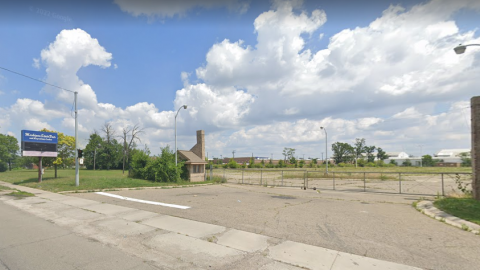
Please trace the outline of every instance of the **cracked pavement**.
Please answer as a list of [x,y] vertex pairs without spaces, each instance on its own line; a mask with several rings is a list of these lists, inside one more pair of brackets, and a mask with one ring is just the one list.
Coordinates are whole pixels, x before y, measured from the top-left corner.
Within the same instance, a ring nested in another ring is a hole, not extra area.
[[217,225],[285,240],[293,241],[373,258],[429,269],[473,269],[480,264],[480,237],[434,220],[420,213],[412,207],[412,203],[423,197],[400,194],[391,194],[308,190],[225,184],[223,185],[201,186],[189,188],[126,190],[109,192],[115,194],[145,200],[157,201],[190,206],[192,209],[182,210],[137,203],[101,196],[94,193],[73,193],[68,195],[128,207],[133,207],[143,210]]

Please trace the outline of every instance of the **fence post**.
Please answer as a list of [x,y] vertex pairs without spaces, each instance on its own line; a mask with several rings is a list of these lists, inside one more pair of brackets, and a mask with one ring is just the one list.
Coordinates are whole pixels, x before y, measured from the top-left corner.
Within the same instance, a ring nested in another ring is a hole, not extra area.
[[306,185],[308,189],[308,170],[305,171],[306,178],[305,182],[306,180]]
[[211,163],[210,166],[210,181],[212,181],[213,167]]
[[364,178],[363,176],[364,184],[364,193],[366,190],[366,174],[364,171]]
[[283,172],[283,170],[281,171],[282,173],[282,179],[281,177],[282,182],[282,186],[284,186]]
[[441,176],[442,184],[442,196],[445,196],[444,187],[444,175],[442,172]]
[[225,172],[226,174],[226,169],[224,167],[224,177],[223,177],[227,183],[226,175]]
[[244,174],[245,168],[243,168],[242,173],[242,184],[244,184]]
[[335,172],[332,172],[333,176],[333,190],[335,190]]
[[304,173],[304,187],[306,190],[306,183],[305,170]]
[[260,181],[261,179],[260,184],[263,185],[263,169],[261,169],[261,177]]
[[401,173],[399,173],[399,194],[402,194],[401,186],[402,188],[401,183]]

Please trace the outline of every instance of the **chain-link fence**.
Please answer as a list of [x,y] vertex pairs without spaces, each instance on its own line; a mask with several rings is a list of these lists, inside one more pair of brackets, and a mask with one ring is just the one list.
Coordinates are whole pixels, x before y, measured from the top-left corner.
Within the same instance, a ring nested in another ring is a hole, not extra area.
[[210,176],[223,179],[227,182],[241,184],[272,186],[295,187],[316,189],[388,193],[426,195],[440,195],[444,196],[453,193],[463,193],[471,191],[472,173],[455,173],[447,172],[443,173],[401,172],[350,172],[332,171],[328,173],[316,171],[301,170],[257,169],[212,169],[207,172],[207,180]]

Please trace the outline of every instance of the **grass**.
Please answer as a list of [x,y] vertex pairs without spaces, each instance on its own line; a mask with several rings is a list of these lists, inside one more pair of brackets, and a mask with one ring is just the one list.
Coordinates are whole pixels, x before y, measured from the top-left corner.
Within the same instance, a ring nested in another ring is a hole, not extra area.
[[35,196],[34,194],[27,192],[21,191],[15,190],[17,191],[14,191],[6,195],[13,196],[19,198],[31,197]]
[[11,188],[4,186],[0,185],[0,191],[9,190],[13,190]]
[[448,197],[439,199],[434,202],[434,206],[452,215],[460,218],[480,225],[480,201],[477,201],[470,197],[464,198],[458,198]]
[[80,170],[79,187],[75,186],[75,170],[71,169],[57,171],[58,178],[54,178],[54,170],[46,170],[41,183],[38,182],[38,172],[35,170],[17,170],[0,173],[0,181],[8,182],[16,185],[20,185],[55,192],[69,191],[90,190],[126,188],[155,187],[201,184],[210,183],[210,181],[200,182],[192,182],[184,181],[175,183],[171,182],[167,183],[157,182],[146,180],[129,178],[126,174],[124,176],[121,170],[95,170]]

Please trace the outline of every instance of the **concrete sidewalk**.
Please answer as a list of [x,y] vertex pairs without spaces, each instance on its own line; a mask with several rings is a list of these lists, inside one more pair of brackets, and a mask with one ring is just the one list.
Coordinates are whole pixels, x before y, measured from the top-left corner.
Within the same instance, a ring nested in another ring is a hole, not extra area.
[[107,204],[85,199],[72,197],[35,189],[0,182],[1,185],[32,193],[37,196],[18,200],[8,196],[0,196],[1,201],[43,218],[53,223],[67,228],[80,235],[98,240],[147,261],[152,265],[165,269],[299,269],[299,267],[311,269],[383,269],[420,269],[413,267],[360,256],[319,247],[228,228],[221,226],[120,206]]

